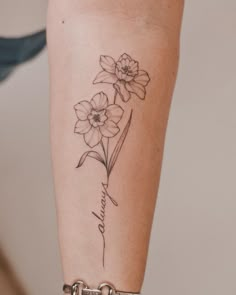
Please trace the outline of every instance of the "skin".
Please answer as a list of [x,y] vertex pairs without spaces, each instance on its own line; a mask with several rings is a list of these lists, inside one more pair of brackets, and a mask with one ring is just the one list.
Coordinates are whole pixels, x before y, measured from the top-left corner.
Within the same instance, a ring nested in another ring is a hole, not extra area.
[[[110,0],[97,1],[81,0],[50,0],[48,15],[48,40],[51,88],[51,134],[52,152],[58,220],[59,237],[65,282],[70,284],[79,279],[83,279],[92,287],[97,287],[100,282],[107,281],[113,283],[119,290],[137,292],[141,290],[145,270],[149,241],[156,201],[161,169],[165,135],[172,95],[177,74],[179,50],[179,38],[183,8],[183,0],[116,1]],[[101,263],[102,249],[102,239],[97,227],[98,223],[90,211],[99,211],[102,192],[101,182],[106,180],[104,167],[93,160],[89,160],[79,169],[75,168],[83,152],[89,150],[82,137],[73,132],[76,118],[73,106],[83,100],[90,100],[95,93],[105,89],[109,94],[112,89],[111,85],[101,84],[93,85],[92,81],[100,70],[99,57],[104,54],[112,56],[116,59],[125,52],[140,62],[140,66],[150,74],[151,81],[147,87],[147,95],[144,102],[133,95],[128,103],[122,106],[127,112],[132,108],[134,109],[132,123],[125,143],[110,179],[109,192],[120,204],[117,208],[107,201],[106,210],[106,263],[104,269]]]

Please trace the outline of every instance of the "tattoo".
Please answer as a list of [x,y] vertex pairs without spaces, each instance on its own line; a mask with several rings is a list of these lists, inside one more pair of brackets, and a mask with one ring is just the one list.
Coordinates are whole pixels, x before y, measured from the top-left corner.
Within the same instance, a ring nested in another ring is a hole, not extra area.
[[108,185],[103,183],[102,184],[103,191],[102,189],[101,205],[100,214],[98,214],[94,212],[91,213],[99,220],[98,229],[102,237],[103,243],[103,265],[104,267],[105,259],[105,245],[106,247],[105,238],[105,213],[107,201],[107,198],[110,199],[110,200],[114,206],[118,206],[118,204],[111,196],[108,192],[107,189],[108,189]]
[[[111,56],[100,56],[100,65],[102,69],[94,79],[93,84],[101,83],[106,84],[111,84],[114,89],[114,95],[113,99],[109,98],[106,93],[102,92],[95,94],[90,101],[84,100],[78,103],[74,107],[77,117],[77,121],[75,125],[74,132],[83,136],[86,145],[92,149],[82,155],[76,168],[80,168],[84,163],[87,158],[92,158],[103,164],[106,170],[106,183],[101,182],[102,188],[100,213],[98,214],[92,211],[92,214],[98,219],[98,229],[102,237],[103,245],[103,268],[105,265],[105,250],[106,246],[105,231],[105,221],[107,200],[117,207],[118,203],[110,194],[108,190],[109,186],[109,179],[116,162],[118,158],[130,128],[132,120],[133,109],[130,112],[129,118],[124,128],[119,137],[120,130],[119,123],[123,119],[124,109],[116,102],[120,98],[124,103],[128,102],[133,95],[143,100],[146,98],[146,87],[151,80],[147,72],[139,69],[139,63],[127,54],[123,54],[116,62]],[[109,145],[110,140],[115,140],[116,144],[112,152]]]

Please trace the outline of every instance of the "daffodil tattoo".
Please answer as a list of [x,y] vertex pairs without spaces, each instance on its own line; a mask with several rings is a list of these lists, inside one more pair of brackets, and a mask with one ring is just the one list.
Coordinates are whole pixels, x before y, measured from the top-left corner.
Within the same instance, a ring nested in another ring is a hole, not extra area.
[[107,95],[103,92],[100,92],[93,97],[90,102],[85,100],[75,105],[75,109],[78,119],[78,120],[75,126],[75,133],[83,134],[85,143],[92,148],[102,142],[103,138],[110,138],[116,136],[120,130],[118,126],[118,123],[121,119],[124,111],[119,105],[115,104],[109,104]]
[[[139,62],[131,58],[128,54],[123,53],[117,61],[109,56],[100,56],[100,65],[102,69],[97,75],[92,84],[102,83],[111,84],[114,90],[114,97],[110,98],[104,91],[96,94],[89,100],[83,100],[76,104],[74,108],[77,118],[74,130],[75,133],[83,136],[85,144],[91,149],[81,156],[76,168],[80,168],[88,157],[94,159],[104,165],[107,177],[105,181],[101,183],[102,188],[101,201],[101,207],[99,213],[92,212],[98,221],[98,229],[102,237],[103,245],[103,258],[102,256],[103,268],[105,265],[105,251],[106,247],[105,230],[106,205],[108,200],[117,208],[118,202],[109,194],[109,179],[116,162],[119,156],[131,125],[133,110],[131,110],[127,121],[123,130],[120,130],[119,124],[122,119],[125,111],[117,101],[119,97],[123,105],[129,101],[133,96],[144,100],[146,96],[146,87],[151,80],[147,72],[139,68]],[[115,144],[114,150],[110,150],[110,144],[111,139]]]
[[103,70],[96,77],[93,83],[104,83],[113,84],[113,86],[117,91],[123,101],[126,102],[131,98],[132,93],[139,97],[139,98],[144,100],[146,95],[146,90],[145,88],[148,84],[150,80],[149,76],[147,72],[139,69],[139,63],[126,54],[122,54],[117,63],[113,58],[109,56],[100,56],[100,64]]

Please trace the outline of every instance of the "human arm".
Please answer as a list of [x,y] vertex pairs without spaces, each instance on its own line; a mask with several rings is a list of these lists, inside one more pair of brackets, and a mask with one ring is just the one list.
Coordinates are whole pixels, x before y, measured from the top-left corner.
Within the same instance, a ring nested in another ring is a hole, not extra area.
[[[77,1],[51,0],[49,5],[48,26],[49,57],[51,77],[51,118],[52,150],[57,206],[59,235],[65,281],[70,284],[80,277],[95,287],[102,281],[108,281],[116,285],[120,290],[137,292],[141,290],[145,268],[150,234],[160,175],[165,135],[171,100],[177,72],[179,48],[179,36],[183,5],[183,0],[133,1]],[[80,167],[76,168],[83,154],[88,151],[96,151],[106,163],[88,156]],[[123,133],[125,138],[111,171],[108,165]],[[101,97],[92,101],[93,96],[103,91],[108,97],[109,105],[118,105],[112,116],[111,111]],[[123,66],[133,64],[133,69],[128,76],[123,73],[121,55],[125,59],[133,59]],[[111,76],[97,76],[104,68]],[[113,58],[118,72],[114,71],[112,63],[108,56]],[[93,114],[99,116],[99,127],[94,121]],[[100,101],[104,108],[96,107],[96,101]],[[108,119],[114,122],[105,125]],[[104,219],[101,215],[102,209],[105,213]],[[135,78],[139,85],[132,83]],[[109,170],[109,186],[107,176]],[[118,66],[119,58],[122,65]]]

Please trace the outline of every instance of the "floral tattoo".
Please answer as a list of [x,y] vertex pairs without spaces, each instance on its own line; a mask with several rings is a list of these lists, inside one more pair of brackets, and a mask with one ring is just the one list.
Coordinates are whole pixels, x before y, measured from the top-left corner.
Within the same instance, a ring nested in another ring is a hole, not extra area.
[[[84,163],[87,158],[92,158],[104,165],[107,177],[106,182],[102,182],[101,208],[99,214],[92,211],[92,214],[98,219],[98,229],[102,237],[103,245],[103,258],[102,256],[103,268],[105,265],[105,250],[106,246],[105,233],[105,228],[106,206],[108,199],[114,206],[118,206],[117,201],[108,193],[109,185],[109,179],[112,171],[118,158],[130,128],[132,120],[133,109],[130,112],[129,118],[121,132],[119,124],[123,117],[124,109],[117,103],[118,97],[125,103],[129,101],[132,96],[145,100],[146,94],[146,87],[151,80],[147,72],[139,69],[139,62],[131,58],[128,54],[124,53],[116,62],[112,57],[104,55],[100,57],[100,64],[102,71],[98,73],[92,84],[102,83],[111,84],[114,89],[114,98],[108,98],[107,94],[103,92],[98,93],[93,96],[91,100],[84,100],[76,104],[74,108],[77,117],[77,121],[75,125],[74,132],[83,136],[85,144],[92,149],[82,155],[76,168],[80,168]],[[115,144],[113,151],[111,151],[109,146],[110,140],[114,140]]]
[[138,96],[139,98],[144,100],[146,95],[146,90],[145,88],[148,84],[150,80],[148,73],[144,71],[139,69],[139,63],[131,58],[128,54],[123,54],[117,62],[110,56],[101,56],[100,60],[100,64],[103,70],[96,77],[93,83],[104,83],[113,84],[113,86],[119,94],[122,100],[126,103],[131,97],[132,93]]

